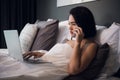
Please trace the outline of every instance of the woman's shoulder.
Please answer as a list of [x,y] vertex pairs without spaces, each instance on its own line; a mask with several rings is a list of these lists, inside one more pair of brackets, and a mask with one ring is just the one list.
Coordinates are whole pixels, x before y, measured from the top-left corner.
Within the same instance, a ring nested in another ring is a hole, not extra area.
[[92,40],[93,41],[89,40],[87,41],[86,41],[82,47],[83,51],[84,50],[96,49],[97,51],[98,46],[99,46],[96,42]]
[[98,43],[94,42],[96,41],[92,41],[87,44],[89,44],[97,47],[98,45],[99,47]]
[[95,41],[93,40],[89,40],[87,41],[86,41],[85,45],[87,45],[96,46],[96,47],[100,45]]
[[93,46],[97,49],[99,46],[99,45],[96,41],[92,41],[91,44]]

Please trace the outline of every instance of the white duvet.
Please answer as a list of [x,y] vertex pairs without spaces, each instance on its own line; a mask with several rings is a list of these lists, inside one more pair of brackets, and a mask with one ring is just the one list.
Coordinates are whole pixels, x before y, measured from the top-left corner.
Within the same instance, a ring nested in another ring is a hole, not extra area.
[[[0,53],[0,80],[61,80],[68,75],[67,70],[66,72],[67,66],[68,61],[69,63],[69,56],[68,56],[71,51],[72,48],[69,45],[65,44],[64,45],[60,44],[56,44],[46,55],[41,58],[42,59],[48,62],[44,63],[36,64],[32,64],[24,62],[23,63],[15,60],[15,59],[12,58],[8,56],[9,55],[1,52]],[[65,56],[64,54],[65,52]],[[61,53],[58,53],[59,52]]]

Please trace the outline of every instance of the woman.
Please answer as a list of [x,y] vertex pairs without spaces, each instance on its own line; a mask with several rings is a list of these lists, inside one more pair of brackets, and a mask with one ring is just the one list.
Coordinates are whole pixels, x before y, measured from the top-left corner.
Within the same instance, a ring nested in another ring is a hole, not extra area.
[[[67,44],[72,47],[72,52],[69,52],[70,57],[69,58],[69,62],[66,64],[68,64],[67,68],[67,72],[72,75],[79,73],[85,70],[91,62],[95,56],[96,54],[97,49],[97,45],[94,40],[95,34],[96,36],[96,31],[94,18],[91,12],[88,8],[80,6],[78,7],[76,7],[70,10],[69,21],[68,19],[69,23],[69,28],[72,38],[75,38],[75,40],[72,40],[72,39],[68,41],[66,41],[66,45]],[[32,56],[36,57],[35,58],[39,57],[43,57],[44,55],[44,53],[36,52],[29,52],[24,54],[24,58],[27,59],[31,57]],[[64,50],[63,51],[64,53]]]

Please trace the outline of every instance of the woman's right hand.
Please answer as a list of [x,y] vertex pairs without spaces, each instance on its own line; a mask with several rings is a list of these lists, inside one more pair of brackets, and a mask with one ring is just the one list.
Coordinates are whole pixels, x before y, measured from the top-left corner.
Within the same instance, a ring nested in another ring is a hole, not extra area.
[[30,51],[32,52],[27,52],[23,54],[23,58],[26,60],[27,60],[31,57],[33,56],[35,58],[33,59],[38,58],[44,55],[44,53],[38,52],[34,52]]
[[76,36],[76,43],[79,43],[77,44],[81,43],[82,39],[83,39],[84,35],[82,28],[81,28],[77,26],[74,31],[74,32]]

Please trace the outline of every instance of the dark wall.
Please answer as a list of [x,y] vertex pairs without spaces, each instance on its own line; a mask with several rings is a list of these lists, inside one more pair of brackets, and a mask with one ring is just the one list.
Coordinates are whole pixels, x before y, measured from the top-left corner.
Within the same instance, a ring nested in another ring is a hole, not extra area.
[[59,19],[60,20],[64,20],[68,19],[69,11],[72,8],[78,6],[85,6],[89,8],[93,13],[96,21],[96,24],[103,25],[109,25],[113,22],[116,21],[114,22],[119,22],[120,24],[120,0],[99,0],[91,2],[84,3],[80,4],[72,5],[61,7],[57,7],[56,4],[57,6],[56,2],[57,3],[56,1],[58,0],[37,0],[37,18],[41,20],[45,20],[49,18]]

